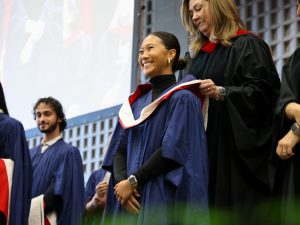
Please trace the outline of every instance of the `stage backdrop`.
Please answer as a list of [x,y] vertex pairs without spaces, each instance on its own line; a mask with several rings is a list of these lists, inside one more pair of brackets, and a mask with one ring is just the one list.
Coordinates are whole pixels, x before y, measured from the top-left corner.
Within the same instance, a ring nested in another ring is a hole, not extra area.
[[133,28],[133,22],[134,0],[38,0],[1,0],[0,5],[0,78],[3,85],[10,114],[21,121],[26,129],[36,127],[32,114],[32,107],[39,97],[52,96],[60,100],[64,107],[67,118],[69,118],[109,107],[122,103],[130,92]]

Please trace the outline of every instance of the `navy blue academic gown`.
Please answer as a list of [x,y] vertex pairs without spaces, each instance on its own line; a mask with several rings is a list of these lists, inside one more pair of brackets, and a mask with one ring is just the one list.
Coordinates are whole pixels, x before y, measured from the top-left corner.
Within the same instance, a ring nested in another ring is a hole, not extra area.
[[83,214],[84,206],[84,184],[82,160],[78,149],[64,142],[62,138],[48,148],[45,152],[41,154],[41,147],[40,145],[30,150],[33,167],[33,177],[32,198],[45,194],[52,181],[54,184],[54,194],[62,197],[63,202],[63,206],[57,220],[58,225],[74,225],[79,224]]
[[[32,170],[31,162],[27,143],[23,126],[20,122],[14,119],[3,113],[0,113],[0,158],[9,159],[13,160],[14,164],[14,170],[13,170],[10,208],[9,221],[9,225],[24,225],[28,223],[28,217],[30,208],[31,198]],[[2,188],[4,188],[0,186],[0,193]]]
[[[122,212],[130,224],[171,224],[176,221],[186,225],[188,218],[192,220],[194,224],[207,224],[207,187],[208,183],[207,170],[207,150],[206,139],[201,108],[201,103],[198,97],[188,90],[178,90],[167,99],[161,103],[148,119],[141,123],[128,129],[124,129],[119,121],[116,127],[102,167],[112,171],[114,157],[119,145],[122,144],[127,156],[127,176],[131,175],[141,167],[151,156],[158,148],[162,147],[162,157],[172,159],[182,166],[177,169],[160,175],[150,180],[144,184],[138,186],[138,191],[140,195],[139,201],[141,205],[141,210],[137,216],[128,215],[120,204],[115,199],[107,199],[105,218],[110,214],[117,225],[119,217],[124,222],[124,217],[119,216]],[[152,91],[150,90],[139,97],[131,106],[134,118],[138,118],[142,109],[152,102]],[[193,79],[193,76],[187,76],[181,83]],[[111,182],[108,195],[113,192],[113,186]],[[169,90],[175,86],[171,86],[162,95]]]

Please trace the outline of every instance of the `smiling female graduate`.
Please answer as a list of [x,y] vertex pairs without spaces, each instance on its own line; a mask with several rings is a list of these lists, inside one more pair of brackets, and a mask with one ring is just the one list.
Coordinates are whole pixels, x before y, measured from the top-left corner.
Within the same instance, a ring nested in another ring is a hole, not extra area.
[[[206,140],[201,103],[202,99],[198,92],[199,81],[192,76],[187,76],[181,83],[176,83],[174,72],[185,67],[185,62],[179,59],[180,51],[179,42],[175,36],[166,32],[153,32],[145,38],[140,48],[138,61],[145,75],[150,78],[150,84],[139,85],[137,89],[122,106],[119,113],[119,122],[116,127],[102,167],[111,171],[113,176],[110,185],[115,188],[110,190],[115,192],[115,201],[107,202],[106,213],[113,215],[113,220],[117,221],[118,215],[125,215],[130,224],[172,224],[180,220],[180,224],[186,224],[190,215],[194,220],[197,214],[197,221],[203,221],[207,224],[208,213],[207,206],[207,189],[208,181]],[[124,217],[121,217],[124,224]],[[125,211],[129,212],[126,216]]]

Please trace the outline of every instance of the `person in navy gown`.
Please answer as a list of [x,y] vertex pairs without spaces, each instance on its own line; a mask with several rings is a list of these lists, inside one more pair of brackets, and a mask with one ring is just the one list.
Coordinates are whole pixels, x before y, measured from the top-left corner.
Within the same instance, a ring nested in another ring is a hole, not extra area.
[[51,97],[39,99],[33,108],[33,114],[38,128],[44,135],[43,139],[41,144],[31,149],[30,151],[33,167],[33,175],[32,198],[42,197],[44,208],[45,221],[51,222],[47,215],[55,215],[57,225],[73,225],[80,224],[84,209],[84,187],[83,168],[81,156],[78,148],[66,143],[63,139],[62,133],[67,125],[65,115],[61,103],[57,100]]
[[[28,224],[28,218],[31,200],[32,169],[29,151],[23,126],[21,122],[9,116],[9,113],[7,108],[2,84],[0,82],[0,185],[0,224],[17,225],[24,225]],[[12,165],[13,170],[11,180],[8,180],[8,164]],[[12,186],[10,192],[7,183],[11,182]],[[10,204],[8,204],[8,199],[10,199]]]
[[101,168],[92,173],[90,176],[86,185],[85,192],[85,207],[84,224],[91,225],[100,223],[103,212],[105,207],[107,190],[108,188],[108,182],[105,178],[109,176],[109,172],[106,171]]
[[122,106],[119,113],[119,121],[114,132],[103,163],[103,168],[112,172],[108,193],[112,192],[116,195],[114,199],[107,199],[103,224],[107,224],[107,220],[115,224],[185,224],[189,223],[196,224],[208,224],[207,193],[208,178],[207,163],[207,152],[206,139],[203,116],[201,109],[203,100],[198,91],[199,81],[192,76],[187,76],[181,83],[176,83],[174,72],[185,67],[185,60],[179,59],[180,53],[179,42],[175,36],[166,32],[153,32],[144,39],[139,51],[139,57],[138,61],[145,75],[150,78],[150,83],[139,85],[137,89]]

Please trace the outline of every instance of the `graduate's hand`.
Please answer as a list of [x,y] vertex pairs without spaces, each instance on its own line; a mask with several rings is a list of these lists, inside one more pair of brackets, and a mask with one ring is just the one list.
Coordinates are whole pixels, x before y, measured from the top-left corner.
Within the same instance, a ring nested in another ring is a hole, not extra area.
[[138,202],[137,198],[140,197],[140,196],[136,189],[134,189],[134,191],[133,195],[130,196],[122,205],[126,210],[127,211],[130,213],[135,214],[135,215],[138,214],[141,207],[140,203]]
[[95,194],[93,197],[92,202],[92,204],[94,208],[98,208],[103,209],[105,206],[106,201],[105,197],[104,199],[100,197]]
[[96,193],[98,196],[102,196],[105,195],[108,189],[108,183],[105,181],[101,181],[103,182],[99,182],[96,187],[95,189]]
[[281,159],[286,160],[294,156],[295,154],[293,151],[294,146],[300,141],[300,137],[295,135],[291,130],[280,140],[279,141],[276,150],[277,155],[281,158]]
[[99,182],[96,187],[95,190],[96,191],[95,196],[94,206],[100,207],[104,207],[106,202],[106,194],[108,189],[108,185],[106,181],[101,181],[103,182]]
[[199,86],[199,90],[202,95],[209,96],[210,98],[217,99],[219,98],[218,92],[218,88],[215,84],[211,79],[204,79],[206,80],[201,80],[201,82]]
[[118,201],[123,205],[127,200],[133,193],[134,190],[132,186],[127,179],[122,181],[121,181],[115,185],[114,190],[115,188],[115,192],[114,192]]

